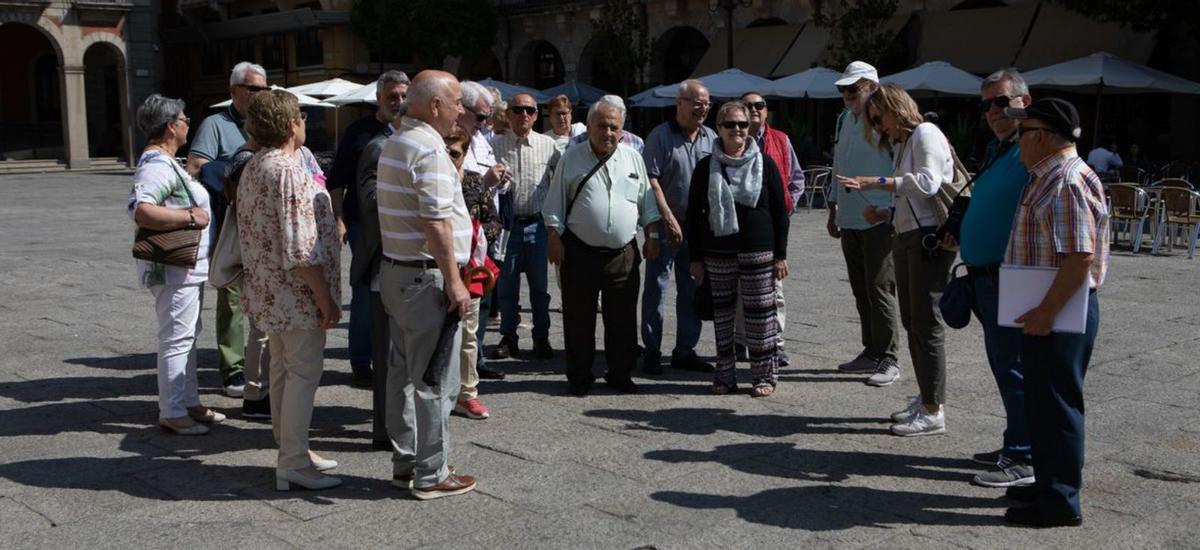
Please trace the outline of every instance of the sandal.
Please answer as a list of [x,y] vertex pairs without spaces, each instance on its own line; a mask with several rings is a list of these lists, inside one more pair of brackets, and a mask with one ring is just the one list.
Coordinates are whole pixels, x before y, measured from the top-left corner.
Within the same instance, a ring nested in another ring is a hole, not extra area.
[[722,382],[714,381],[711,387],[711,393],[714,395],[726,395],[734,393],[737,391],[737,384],[726,384]]
[[768,383],[763,383],[754,386],[752,394],[753,397],[768,397],[772,396],[775,390],[775,386]]

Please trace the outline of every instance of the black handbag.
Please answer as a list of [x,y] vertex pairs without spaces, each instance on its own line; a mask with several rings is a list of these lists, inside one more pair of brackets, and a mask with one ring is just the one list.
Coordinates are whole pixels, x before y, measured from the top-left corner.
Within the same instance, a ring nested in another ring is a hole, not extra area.
[[962,262],[953,267],[950,272],[950,277],[943,291],[939,302],[939,306],[943,319],[947,326],[956,329],[965,328],[969,323],[972,314],[973,288],[969,273],[961,277],[957,275],[958,267],[966,267]]
[[715,318],[715,313],[712,296],[712,289],[707,275],[696,288],[693,298],[693,307],[698,319],[705,321],[713,321]]

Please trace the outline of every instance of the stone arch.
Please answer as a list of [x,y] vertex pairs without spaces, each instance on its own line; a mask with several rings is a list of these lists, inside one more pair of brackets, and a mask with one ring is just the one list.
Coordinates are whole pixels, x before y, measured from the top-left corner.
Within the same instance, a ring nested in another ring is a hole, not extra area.
[[60,35],[45,28],[36,17],[24,15],[19,9],[0,14],[0,51],[9,52],[0,59],[0,159],[56,159],[64,157],[65,111],[61,102],[63,51]]
[[563,83],[565,78],[565,65],[559,49],[553,44],[546,40],[531,40],[522,47],[511,77],[511,82],[539,89],[547,88]]
[[129,157],[131,132],[129,123],[128,90],[123,42],[117,42],[102,36],[92,38],[90,34],[83,42],[84,97],[86,106],[86,121],[89,157],[114,157],[123,159]]
[[770,17],[765,17],[756,19],[750,22],[745,28],[767,27],[772,26],[786,25],[789,23],[781,18],[772,16]]
[[671,83],[680,81],[689,77],[709,47],[709,40],[703,33],[694,27],[684,25],[674,27],[664,32],[655,43],[652,56],[650,76],[652,82]]
[[607,67],[601,56],[596,55],[599,47],[596,37],[592,36],[581,51],[578,64],[578,80],[607,91],[618,94],[623,94],[631,90],[625,90],[625,84],[634,80],[626,74],[615,73]]

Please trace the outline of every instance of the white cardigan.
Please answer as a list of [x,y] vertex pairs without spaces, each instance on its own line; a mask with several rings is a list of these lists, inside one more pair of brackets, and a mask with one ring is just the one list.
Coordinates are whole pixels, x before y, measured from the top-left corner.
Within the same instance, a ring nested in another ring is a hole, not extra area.
[[[906,142],[897,145],[894,156],[894,164],[896,180],[895,210],[893,223],[897,234],[915,230],[922,226],[937,226],[928,199],[935,196],[942,184],[953,181],[954,175],[954,166],[949,142],[935,124],[923,123],[916,127]],[[917,220],[913,220],[913,210],[917,215]]]

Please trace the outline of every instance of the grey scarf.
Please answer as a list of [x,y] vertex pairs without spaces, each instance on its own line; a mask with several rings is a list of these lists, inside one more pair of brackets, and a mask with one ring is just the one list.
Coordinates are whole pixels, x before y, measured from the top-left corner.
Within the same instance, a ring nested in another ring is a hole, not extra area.
[[736,234],[739,230],[735,207],[735,203],[750,207],[756,206],[762,189],[763,169],[763,158],[754,139],[748,137],[746,146],[741,157],[734,158],[726,154],[719,139],[714,145],[709,168],[709,186],[708,190],[709,210],[709,223],[714,235],[718,237]]

